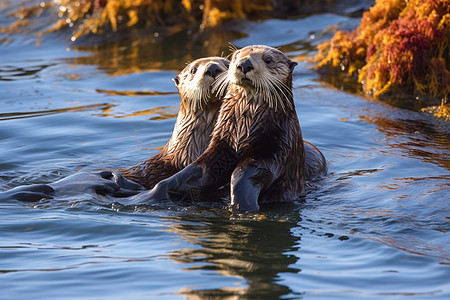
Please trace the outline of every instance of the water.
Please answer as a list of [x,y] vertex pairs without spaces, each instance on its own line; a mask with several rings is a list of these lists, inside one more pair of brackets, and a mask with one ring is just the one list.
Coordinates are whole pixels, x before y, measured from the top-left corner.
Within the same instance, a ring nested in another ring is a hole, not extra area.
[[[34,205],[15,202],[0,204],[0,299],[356,299],[450,299],[450,220],[448,191],[450,186],[449,125],[428,115],[395,107],[339,90],[322,82],[306,63],[300,63],[294,74],[294,89],[296,105],[305,138],[322,150],[329,164],[329,174],[300,202],[282,207],[269,207],[257,214],[232,215],[223,207],[182,206],[160,209],[152,207],[120,208],[95,197],[46,200]],[[359,20],[345,15],[323,13],[289,21],[272,20],[259,23],[247,23],[237,35],[226,33],[213,37],[221,43],[194,43],[182,35],[160,41],[144,36],[92,46],[75,46],[66,41],[64,34],[47,36],[38,48],[32,36],[17,34],[8,36],[9,41],[0,45],[0,190],[24,184],[51,182],[80,171],[129,166],[155,154],[169,140],[178,108],[179,97],[171,80],[187,61],[206,55],[226,53],[228,40],[239,46],[255,43],[277,46],[292,57],[311,54],[316,43],[330,35],[325,29],[330,25],[355,26]]]

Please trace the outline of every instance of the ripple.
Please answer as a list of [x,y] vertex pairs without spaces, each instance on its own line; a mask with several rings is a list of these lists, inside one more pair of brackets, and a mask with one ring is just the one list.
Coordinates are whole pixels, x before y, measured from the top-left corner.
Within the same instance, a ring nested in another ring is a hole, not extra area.
[[20,112],[0,113],[0,121],[28,118],[39,117],[56,114],[71,112],[80,112],[94,110],[109,110],[115,106],[110,104],[104,103],[100,104],[97,104],[82,106],[71,107],[58,109],[44,110],[25,112]]

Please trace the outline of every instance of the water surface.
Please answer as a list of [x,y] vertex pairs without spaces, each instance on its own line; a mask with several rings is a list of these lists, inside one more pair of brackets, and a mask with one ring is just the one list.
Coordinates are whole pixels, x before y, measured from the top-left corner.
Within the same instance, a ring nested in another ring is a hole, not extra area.
[[[224,206],[122,207],[93,196],[46,200],[35,204],[13,202],[0,204],[0,287],[2,299],[357,299],[450,299],[450,215],[449,210],[450,162],[449,124],[426,114],[398,108],[337,89],[322,82],[306,63],[300,63],[294,73],[295,102],[304,137],[322,150],[329,164],[329,174],[301,201],[281,207],[269,207],[257,214],[231,215]],[[190,38],[182,35],[158,41],[141,33],[139,37],[91,46],[70,44],[62,34],[48,35],[37,48],[35,38],[29,35],[8,35],[9,42],[0,45],[0,189],[6,189],[25,184],[51,182],[80,171],[129,166],[155,154],[169,140],[179,106],[179,98],[171,80],[186,63],[204,55],[228,54],[228,39],[238,47],[259,43],[279,47],[294,59],[299,55],[311,55],[315,44],[329,36],[329,26],[353,27],[359,18],[350,18],[348,13],[335,14],[323,13],[292,20],[274,20],[245,24],[238,35],[228,34],[214,36],[210,45],[188,42]]]

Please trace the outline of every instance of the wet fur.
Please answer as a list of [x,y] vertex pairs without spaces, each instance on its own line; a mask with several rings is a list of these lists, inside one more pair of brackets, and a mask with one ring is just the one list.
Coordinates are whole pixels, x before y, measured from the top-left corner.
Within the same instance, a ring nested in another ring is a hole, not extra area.
[[[210,146],[196,161],[177,174],[159,183],[150,193],[149,199],[176,198],[191,198],[191,200],[214,200],[213,193],[220,187],[230,182],[231,205],[240,210],[258,210],[260,203],[291,201],[305,193],[305,151],[299,122],[295,109],[292,91],[292,71],[296,64],[279,51],[268,46],[249,46],[235,52],[232,57],[228,73],[219,77],[214,85],[218,93],[227,92],[222,104]],[[252,63],[253,69],[245,74],[240,68],[240,64],[248,60]]]
[[218,115],[221,102],[220,95],[211,92],[211,88],[214,78],[205,74],[206,70],[211,63],[219,65],[224,73],[228,67],[228,60],[218,57],[198,59],[189,65],[178,75],[173,79],[179,91],[181,100],[180,109],[171,139],[158,154],[130,168],[121,170],[120,171],[126,178],[140,184],[149,190],[158,182],[173,175],[197,159],[204,151],[207,147],[210,141],[216,119]]
[[[215,148],[219,149],[229,147],[236,156],[234,163],[228,169],[228,180],[234,170],[245,167],[255,167],[259,169],[259,173],[265,177],[264,188],[259,197],[259,202],[280,202],[292,200],[304,193],[304,152],[301,131],[295,110],[292,105],[285,105],[284,113],[277,112],[266,99],[247,92],[233,85],[224,101],[210,147],[196,162],[203,167],[206,173],[211,177],[215,172],[210,166],[209,152],[213,152]],[[262,182],[262,176],[257,179]],[[222,181],[217,184],[226,183]]]

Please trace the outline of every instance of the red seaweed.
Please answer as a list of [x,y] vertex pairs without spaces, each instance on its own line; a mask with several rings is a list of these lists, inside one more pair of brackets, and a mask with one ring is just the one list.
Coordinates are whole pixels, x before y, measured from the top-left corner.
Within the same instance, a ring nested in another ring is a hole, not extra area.
[[365,93],[376,98],[396,97],[398,95],[414,98],[420,96],[435,102],[448,97],[450,93],[450,53],[449,49],[450,41],[450,0],[411,0],[407,1],[391,0],[377,0],[375,5],[368,11],[363,14],[359,27],[352,32],[338,31],[332,39],[318,46],[319,51],[316,57],[317,68],[342,72],[351,78],[356,78]]

